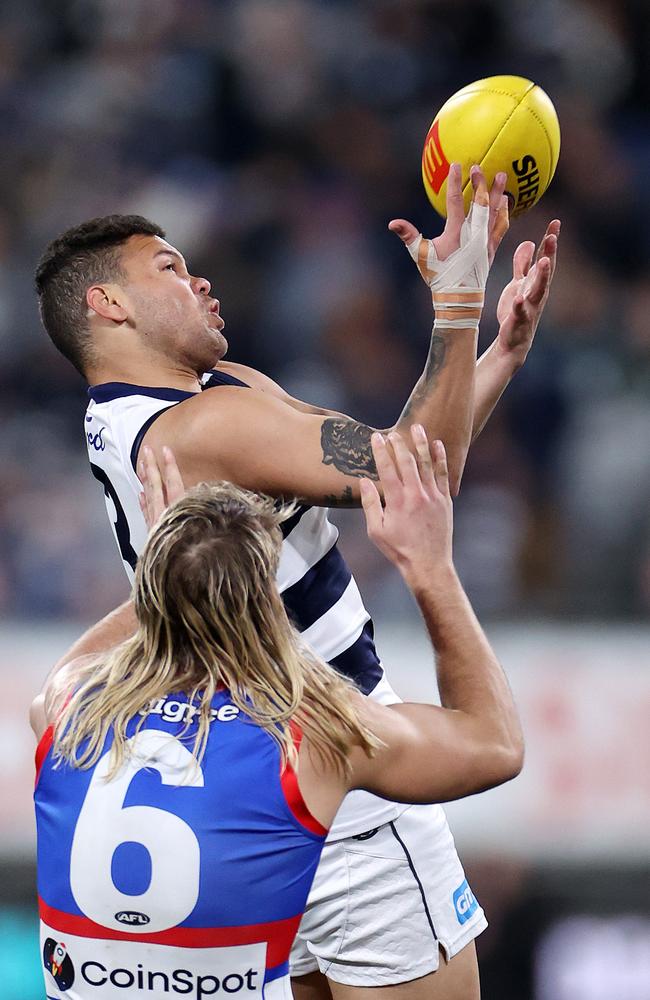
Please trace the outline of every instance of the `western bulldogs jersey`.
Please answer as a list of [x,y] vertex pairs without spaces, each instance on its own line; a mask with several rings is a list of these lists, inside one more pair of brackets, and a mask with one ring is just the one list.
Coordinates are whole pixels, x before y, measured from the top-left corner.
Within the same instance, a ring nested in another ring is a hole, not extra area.
[[[290,618],[305,640],[322,658],[353,679],[363,692],[386,704],[399,700],[385,677],[374,646],[372,622],[351,573],[337,547],[338,529],[328,520],[326,508],[303,506],[282,526],[284,541],[276,580]],[[159,415],[195,394],[173,388],[143,387],[125,383],[105,383],[88,389],[90,401],[85,416],[85,432],[92,473],[103,487],[109,518],[127,572],[133,580],[135,565],[148,533],[137,499],[142,488],[136,473],[138,451],[147,430]],[[339,811],[330,836],[336,839],[363,832],[394,819],[404,808],[361,791],[351,792]],[[217,391],[224,385],[248,387],[234,376],[216,371],[205,374],[202,391]]]
[[115,777],[107,781],[112,733],[108,735],[98,762],[89,770],[54,764],[51,726],[38,746],[35,797],[37,830],[40,945],[48,1000],[100,1000],[130,996],[148,1000],[179,995],[193,1000],[230,995],[235,1000],[291,1000],[287,957],[305,906],[327,831],[311,816],[301,798],[295,774],[289,766],[282,771],[278,744],[233,703],[227,690],[215,694],[206,751],[199,765],[191,752],[194,731],[181,732],[197,711],[182,694],[156,700],[137,733],[138,717],[126,726],[130,752]]

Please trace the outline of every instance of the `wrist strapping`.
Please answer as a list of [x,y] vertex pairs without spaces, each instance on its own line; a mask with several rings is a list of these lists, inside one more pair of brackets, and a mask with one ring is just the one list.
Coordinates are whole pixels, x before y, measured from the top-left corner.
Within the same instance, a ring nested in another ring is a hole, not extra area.
[[488,248],[488,234],[489,206],[473,203],[461,229],[459,248],[443,261],[438,258],[434,242],[419,235],[407,248],[423,278],[431,290],[435,314],[434,328],[463,329],[478,329],[484,300],[484,291],[489,271]]

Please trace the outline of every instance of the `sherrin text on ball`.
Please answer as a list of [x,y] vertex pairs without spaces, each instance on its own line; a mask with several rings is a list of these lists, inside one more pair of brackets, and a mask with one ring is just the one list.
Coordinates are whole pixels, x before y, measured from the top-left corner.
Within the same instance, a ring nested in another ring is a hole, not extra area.
[[446,215],[446,185],[450,163],[461,163],[465,206],[467,211],[472,195],[469,170],[474,163],[480,165],[490,186],[499,170],[508,174],[506,190],[510,200],[512,217],[517,217],[535,205],[547,189],[554,175],[560,152],[560,128],[555,108],[545,91],[533,82],[522,77],[503,75],[479,80],[464,87],[447,100],[435,117],[427,134],[422,155],[422,176],[428,198],[441,217]]

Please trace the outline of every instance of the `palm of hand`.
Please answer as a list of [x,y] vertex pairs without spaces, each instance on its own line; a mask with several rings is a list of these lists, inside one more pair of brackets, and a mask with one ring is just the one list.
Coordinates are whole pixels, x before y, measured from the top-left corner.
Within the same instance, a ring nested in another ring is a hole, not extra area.
[[533,260],[535,245],[527,240],[518,246],[513,257],[513,277],[503,290],[497,306],[497,319],[499,323],[499,343],[509,351],[520,349],[525,353],[530,347],[547,300],[556,262],[557,244],[560,228],[560,220],[553,220],[548,227],[535,259]]
[[[497,305],[497,320],[499,324],[499,339],[504,347],[511,350],[521,347],[529,348],[533,339],[539,317],[544,303],[532,306],[528,298],[529,293],[534,281],[536,265],[533,265],[527,275],[523,277],[511,279],[502,292]],[[514,305],[518,297],[523,297],[523,307],[515,312]]]
[[506,285],[501,294],[497,306],[496,314],[499,324],[503,323],[511,312],[515,299],[519,296],[523,296],[526,300],[526,294],[531,287],[534,281],[536,270],[535,263],[530,269],[526,276],[514,278]]

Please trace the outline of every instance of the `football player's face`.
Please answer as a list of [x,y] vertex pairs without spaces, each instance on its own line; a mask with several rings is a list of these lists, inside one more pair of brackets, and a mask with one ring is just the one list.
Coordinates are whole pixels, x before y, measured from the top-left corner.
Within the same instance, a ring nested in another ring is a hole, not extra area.
[[122,252],[122,264],[127,276],[126,289],[135,329],[149,342],[149,346],[177,363],[190,366],[202,372],[210,368],[226,353],[227,342],[222,333],[225,324],[219,312],[219,301],[210,296],[210,281],[190,274],[183,256],[165,240],[155,236],[137,235],[128,240]]

